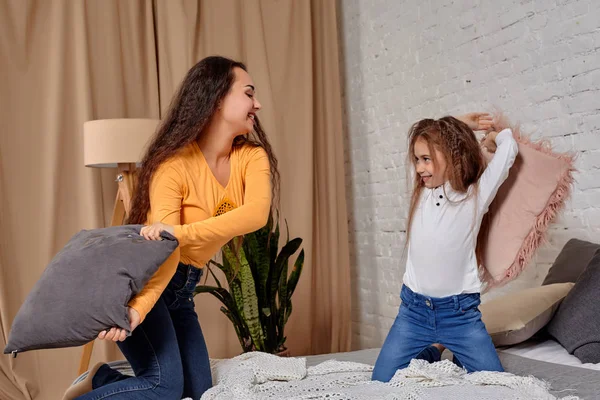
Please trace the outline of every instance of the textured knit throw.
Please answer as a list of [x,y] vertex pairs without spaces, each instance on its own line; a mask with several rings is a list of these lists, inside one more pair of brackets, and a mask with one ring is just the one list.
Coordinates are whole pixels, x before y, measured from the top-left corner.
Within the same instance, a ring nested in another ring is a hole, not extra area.
[[[558,398],[548,392],[549,384],[532,377],[521,377],[509,373],[489,372],[479,372],[468,374],[448,360],[430,364],[423,360],[413,360],[407,368],[398,371],[389,383],[370,381],[372,366],[359,363],[330,360],[313,367],[307,368],[305,358],[285,358],[263,353],[256,352],[241,355],[232,359],[216,361],[213,366],[213,378],[215,385],[202,396],[202,400],[256,400],[260,399],[281,400],[285,399],[292,400],[322,399],[335,400],[426,400],[430,399],[483,400],[506,400],[510,399],[535,400],[553,400]],[[579,397],[571,396],[561,398],[565,400],[575,400]]]

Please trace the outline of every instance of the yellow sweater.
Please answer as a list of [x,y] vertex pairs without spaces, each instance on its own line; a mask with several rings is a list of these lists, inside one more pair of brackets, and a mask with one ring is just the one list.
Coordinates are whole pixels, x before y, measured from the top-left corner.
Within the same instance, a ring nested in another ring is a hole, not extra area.
[[147,224],[160,222],[174,226],[175,237],[179,240],[179,247],[161,266],[138,295],[129,302],[130,306],[140,313],[142,321],[157,301],[174,274],[179,262],[201,268],[232,238],[258,230],[266,224],[271,202],[270,170],[268,157],[263,148],[246,145],[233,150],[230,157],[230,176],[228,184],[224,187],[218,182],[209,167],[197,143],[194,142],[172,158],[162,164],[155,173],[150,184],[150,208]]

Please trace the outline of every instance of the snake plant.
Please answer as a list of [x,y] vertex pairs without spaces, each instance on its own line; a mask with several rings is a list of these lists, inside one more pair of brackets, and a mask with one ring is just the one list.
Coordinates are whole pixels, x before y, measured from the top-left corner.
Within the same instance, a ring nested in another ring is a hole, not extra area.
[[[291,297],[297,285],[304,263],[304,249],[300,250],[291,271],[288,271],[290,257],[294,255],[303,243],[301,238],[289,239],[289,231],[284,245],[279,249],[280,230],[278,220],[275,224],[272,212],[266,225],[257,231],[235,238],[222,248],[223,262],[210,261],[208,270],[214,278],[216,285],[200,285],[196,287],[195,294],[210,293],[222,302],[220,309],[233,324],[243,351],[261,351],[271,353],[280,353],[286,350],[284,329],[292,311]],[[223,271],[227,281],[227,287],[221,284],[211,267],[216,267]]]

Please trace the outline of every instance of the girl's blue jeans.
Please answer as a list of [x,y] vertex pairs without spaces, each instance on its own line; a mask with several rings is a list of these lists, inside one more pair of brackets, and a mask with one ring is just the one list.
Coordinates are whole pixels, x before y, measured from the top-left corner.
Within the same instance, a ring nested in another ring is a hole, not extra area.
[[441,298],[427,297],[412,291],[404,284],[401,291],[401,303],[399,312],[382,347],[374,368],[372,379],[384,382],[389,381],[398,369],[406,368],[412,359],[418,358],[435,361],[430,345],[438,342],[453,352],[457,364],[463,366],[469,372],[486,370],[493,371],[504,371],[492,341],[481,319],[481,314],[478,308],[480,301],[480,293],[455,295]]

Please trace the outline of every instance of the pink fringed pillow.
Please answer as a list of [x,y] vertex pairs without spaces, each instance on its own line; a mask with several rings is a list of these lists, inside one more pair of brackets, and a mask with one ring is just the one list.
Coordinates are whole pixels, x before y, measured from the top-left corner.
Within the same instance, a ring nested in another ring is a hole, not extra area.
[[[518,126],[511,126],[503,116],[496,116],[496,131],[511,127],[519,148],[519,153],[507,179],[500,188],[483,221],[478,239],[478,254],[481,264],[482,279],[485,284],[485,290],[505,284],[517,277],[526,266],[543,240],[546,230],[564,204],[570,193],[573,180],[572,174],[575,170],[573,166],[574,156],[570,154],[561,154],[553,152],[546,141],[532,142],[521,134]],[[484,150],[485,157],[489,161],[494,155]]]

